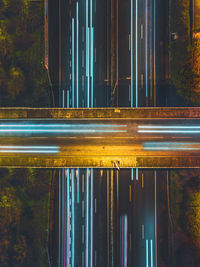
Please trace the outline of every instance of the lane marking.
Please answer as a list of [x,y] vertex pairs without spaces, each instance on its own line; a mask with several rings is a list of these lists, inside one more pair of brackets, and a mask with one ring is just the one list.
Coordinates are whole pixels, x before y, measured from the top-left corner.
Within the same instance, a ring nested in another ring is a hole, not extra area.
[[142,223],[142,239],[144,239],[144,225]]
[[143,39],[143,24],[141,24],[141,39]]
[[97,202],[95,197],[95,213],[97,213]]
[[144,74],[142,72],[141,77],[141,88],[143,88],[144,84]]
[[142,190],[144,187],[144,173],[142,173]]

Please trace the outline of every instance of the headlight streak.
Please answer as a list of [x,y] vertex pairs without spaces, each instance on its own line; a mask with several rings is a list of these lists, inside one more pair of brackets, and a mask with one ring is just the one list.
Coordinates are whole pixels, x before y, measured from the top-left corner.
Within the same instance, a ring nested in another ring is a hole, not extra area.
[[193,131],[191,130],[138,130],[138,133],[173,133],[182,134],[186,134],[190,133],[188,134],[193,134],[200,133],[200,130]]
[[200,143],[186,143],[168,142],[145,142],[147,143],[143,143],[143,149],[146,150],[158,151],[163,150],[200,150]]
[[65,128],[74,127],[87,127],[85,128],[91,127],[95,127],[100,128],[100,127],[104,128],[108,127],[112,128],[116,127],[120,128],[123,127],[127,127],[127,125],[117,125],[95,124],[0,124],[0,128],[3,127],[67,127]]
[[127,132],[127,130],[103,130],[87,129],[64,129],[66,130],[60,129],[51,129],[53,130],[45,129],[42,130],[38,129],[30,129],[32,130],[26,129],[9,129],[1,130],[0,128],[0,133],[4,133],[15,132],[20,133],[20,132],[24,133],[22,132],[28,133],[26,132],[41,133],[75,133],[114,133]]
[[81,135],[82,134],[98,134],[102,133],[108,134],[113,133],[125,133],[127,132],[126,125],[105,125],[101,124],[97,125],[87,124],[48,124],[0,124],[0,136],[17,136],[26,135],[24,136],[31,135],[43,135],[52,134],[57,136],[73,134]]
[[60,152],[60,150],[58,146],[0,146],[0,153],[31,153],[44,154],[42,153],[51,154],[55,154]]
[[119,128],[123,127],[127,127],[127,125],[104,124],[0,124],[0,128],[3,127],[67,127],[65,128],[74,127],[83,127],[87,128],[90,127],[94,128],[95,127],[100,128],[100,127],[104,128],[108,127],[113,128],[117,127]]
[[178,134],[199,134],[200,132],[200,126],[179,126],[171,125],[167,126],[157,125],[139,125],[138,128],[137,132],[140,133],[158,133],[158,134],[162,133],[166,133],[173,134],[173,133]]
[[139,125],[138,128],[141,129],[200,129],[200,126],[168,126],[152,125]]

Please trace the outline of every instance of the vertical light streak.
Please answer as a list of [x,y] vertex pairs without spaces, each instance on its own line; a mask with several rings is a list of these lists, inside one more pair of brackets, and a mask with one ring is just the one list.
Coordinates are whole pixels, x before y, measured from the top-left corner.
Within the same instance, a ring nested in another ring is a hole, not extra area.
[[79,6],[77,1],[76,6],[76,34],[77,32],[76,41],[76,48],[77,52],[76,50],[77,55],[76,60],[77,58],[76,66],[77,64],[76,75],[77,84],[76,97],[76,106],[78,109],[79,105]]
[[145,54],[146,66],[145,64],[146,68],[146,98],[148,95],[148,0],[146,0],[146,22],[145,20],[146,27],[145,36],[146,34],[145,47]]
[[[64,217],[64,213],[62,212],[62,231],[61,229],[62,237],[62,247],[61,251],[62,257],[62,266],[64,263],[64,223],[65,219]],[[61,202],[62,211],[64,210],[64,183],[63,168],[62,170],[61,177],[62,181],[61,179],[62,183],[62,204]]]
[[148,264],[148,240],[146,240],[146,267],[150,266]]
[[155,231],[154,229],[155,233],[155,267],[157,267],[157,173],[155,169],[154,176],[154,185],[155,187],[154,192],[155,208]]
[[136,180],[138,180],[138,174],[139,176],[138,169],[138,168],[136,168]]
[[110,240],[111,246],[111,266],[114,266],[114,231],[113,233],[114,229],[114,185],[113,170],[111,170],[110,187],[110,204],[111,202],[110,209],[110,229],[111,227],[110,231],[111,236]]
[[130,39],[131,45],[131,107],[133,107],[133,0],[131,0],[131,41]]
[[154,106],[156,106],[156,56],[155,58],[156,52],[156,5],[155,0],[154,1]]
[[72,185],[71,186],[72,190],[71,188],[72,194],[72,267],[74,267],[74,263],[75,255],[74,256],[75,250],[74,251],[75,244],[75,232],[74,230],[75,226],[74,228],[75,224],[75,214],[74,209],[75,203],[74,196],[75,192],[73,191],[75,191],[74,180],[74,169],[72,169],[71,172]]
[[110,202],[109,204],[110,200],[110,193],[109,178],[109,170],[107,170],[107,252],[108,250],[107,257],[107,266],[111,265],[110,264],[110,216],[109,212]]
[[123,227],[124,229],[124,224],[123,217],[121,217],[121,244],[122,242],[121,247],[121,266],[124,266],[123,262],[124,258],[124,249],[123,251],[124,243],[124,237],[123,236],[124,232]]
[[70,103],[69,94],[69,90],[67,90],[67,108],[69,108],[69,101]]
[[93,170],[91,167],[91,192],[90,192],[91,194],[90,199],[91,203],[89,204],[91,204],[90,209],[91,214],[90,221],[90,232],[91,230],[90,235],[90,266],[93,267]]
[[88,8],[89,8],[88,4],[88,0],[86,0],[86,78],[89,74],[88,67],[87,62],[88,64],[88,55],[89,57],[88,52]]
[[89,57],[90,43],[89,38],[90,40],[90,29],[88,26],[86,30],[87,32],[87,56],[86,60],[87,64],[86,65],[88,75],[87,76],[87,107],[90,107],[90,72]]
[[132,182],[134,178],[133,172],[133,168],[131,168],[131,178]]
[[59,180],[58,189],[59,193],[58,191],[59,195],[58,197],[59,199],[58,198],[59,203],[58,204],[59,208],[59,212],[58,216],[59,222],[58,237],[58,264],[60,267],[61,263],[61,254],[62,256],[61,251],[61,207],[62,209],[61,204],[61,192],[62,194],[61,187],[61,180],[62,174],[60,170],[59,173]]
[[74,71],[75,73],[74,68],[74,18],[72,18],[72,108],[74,108],[74,80],[75,76],[73,75],[75,75]]
[[153,88],[153,84],[152,69],[152,11],[153,13],[152,4],[152,0],[150,0],[150,20],[149,18],[150,24],[149,26],[150,30],[149,40],[150,48],[150,56],[149,60],[150,68],[150,95],[152,100]]
[[89,105],[90,91],[89,93],[90,87],[90,83],[89,66],[89,45],[90,47],[89,40],[89,34],[90,36],[89,27],[88,19],[89,13],[89,5],[88,0],[86,0],[86,73],[87,89],[87,107],[89,107],[90,103]]
[[85,256],[85,260],[86,266],[89,266],[89,238],[89,170],[87,167],[86,180],[86,232],[85,236],[86,236]]
[[136,0],[136,27],[135,25],[136,29],[135,45],[136,49],[135,48],[136,52],[135,50],[136,65],[136,90],[135,94],[136,92],[135,101],[135,106],[138,107],[138,0]]
[[[117,213],[116,211],[117,219],[117,227],[116,229],[119,229],[119,170],[117,170],[117,178],[116,176],[117,182],[117,186],[116,184],[117,188]],[[117,230],[117,244],[121,244],[118,242],[120,242],[119,237],[119,231]],[[120,262],[119,256],[117,252],[117,262]]]
[[125,215],[124,218],[124,226],[125,224],[124,231],[124,239],[125,237],[124,244],[124,267],[127,267],[127,252],[128,246],[127,248],[128,236],[128,228],[127,219],[127,215]]
[[91,49],[90,47],[91,51],[91,71],[90,69],[91,73],[91,106],[93,109],[93,79],[94,81],[93,74],[93,70],[94,54],[94,28],[92,27],[90,28],[91,32]]
[[66,178],[65,171],[66,170],[62,169],[64,181],[64,205],[63,209],[64,217],[64,230],[63,234],[64,238],[64,267],[66,266],[66,257],[67,255],[66,256],[67,248],[66,250],[67,242],[66,228],[67,220],[67,210],[66,195],[66,181],[67,179]]
[[153,240],[150,240],[151,250],[151,267],[153,267]]
[[71,229],[70,224],[70,206],[69,208],[70,203],[70,199],[69,195],[70,191],[69,180],[69,169],[67,169],[67,267],[69,267],[70,259],[70,236],[69,229]]
[[62,106],[64,109],[65,102],[64,104],[65,100],[65,90],[62,90]]
[[93,13],[93,0],[90,0],[90,27],[92,27],[93,19],[92,15]]
[[79,169],[77,169],[77,203],[79,203],[80,195],[79,197],[80,191],[79,189],[80,185],[80,180],[79,173]]

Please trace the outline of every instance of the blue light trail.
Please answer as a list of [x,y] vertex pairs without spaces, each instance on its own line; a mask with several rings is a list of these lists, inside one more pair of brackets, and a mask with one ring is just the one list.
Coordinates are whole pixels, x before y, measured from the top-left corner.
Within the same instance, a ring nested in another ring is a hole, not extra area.
[[93,59],[94,55],[94,28],[92,27],[90,28],[91,32],[91,108],[93,108],[93,89],[94,85],[93,82],[94,84],[93,71],[93,67],[94,57]]
[[200,130],[193,131],[191,130],[138,130],[138,133],[175,133],[186,134],[190,133],[188,134],[193,134],[200,133]]
[[138,107],[138,0],[136,0],[136,23],[135,27],[136,31],[135,46],[136,46],[135,51],[136,49],[135,53],[136,61],[136,90],[135,92],[136,94],[135,99],[136,97],[135,101],[136,105],[135,103],[135,107]]
[[146,65],[145,63],[146,69],[145,67],[146,71],[146,98],[148,95],[148,0],[146,0],[146,29],[145,33],[146,37],[145,44],[145,55]]
[[141,128],[148,129],[200,129],[200,126],[172,126],[168,125],[170,126],[155,125],[139,125],[138,128],[141,129]]
[[70,231],[71,227],[70,218],[70,186],[69,181],[70,183],[69,179],[70,181],[69,169],[67,169],[67,234],[66,232],[67,236],[67,266],[69,266],[70,262],[70,256],[71,258],[70,249]]
[[85,265],[88,266],[89,266],[89,168],[87,168],[86,177],[86,230],[85,234],[86,238],[85,255]]
[[76,106],[78,109],[79,105],[79,5],[77,1],[76,6],[76,34],[77,32],[76,41],[76,54],[77,52],[76,59],[77,59],[76,66],[77,64],[76,73],[77,86],[76,95]]
[[148,262],[149,264],[148,256],[149,258],[148,253],[148,240],[146,240],[146,267],[150,266],[149,265]]
[[91,204],[90,209],[91,214],[90,215],[90,267],[93,267],[93,170],[91,167],[91,192],[90,192],[91,194],[90,199],[91,203],[89,204]]
[[143,143],[143,148],[146,150],[155,150],[153,151],[160,150],[200,150],[200,143],[186,143],[168,142],[145,142],[147,143]]
[[137,167],[136,169],[136,180],[138,180],[138,178],[139,172],[138,174],[139,171]]
[[150,240],[151,250],[151,267],[153,267],[153,240]]
[[114,128],[118,127],[119,128],[123,127],[127,127],[127,125],[121,125],[103,124],[0,124],[0,130],[1,128],[18,127],[28,127],[26,128],[33,127],[37,128],[46,127],[65,127],[67,128],[72,127],[82,127],[86,128],[90,127],[94,128],[94,127],[108,128],[106,127]]
[[131,0],[131,107],[133,107],[133,0]]
[[79,173],[79,169],[77,169],[77,202],[79,205],[79,197],[80,199],[79,193],[80,195],[79,188],[80,178]]
[[39,153],[37,154],[42,153],[40,154],[47,153],[59,153],[60,151],[59,147],[55,146],[0,146],[0,153]]
[[74,18],[72,18],[72,108],[74,108],[74,89],[75,91],[74,85],[75,75],[74,71],[75,73],[74,66],[74,44],[75,46],[74,39]]
[[69,108],[69,103],[70,99],[69,94],[69,90],[67,90],[67,108]]
[[71,172],[71,178],[72,184],[71,184],[72,200],[72,267],[74,267],[75,253],[75,248],[74,250],[75,244],[75,229],[74,231],[75,227],[75,213],[74,209],[75,203],[75,196],[74,198],[75,193],[74,178],[74,169],[72,169]]
[[65,99],[65,90],[62,90],[62,107],[64,107],[65,103],[64,105]]
[[88,19],[89,11],[89,5],[88,0],[86,0],[86,73],[87,89],[87,107],[91,106],[90,105],[90,65],[89,67],[90,62],[89,57],[90,59],[90,52],[89,54],[90,48],[90,40],[89,42],[90,37],[90,33],[88,20],[89,18]]
[[134,178],[133,172],[133,168],[131,168],[131,178],[132,182]]

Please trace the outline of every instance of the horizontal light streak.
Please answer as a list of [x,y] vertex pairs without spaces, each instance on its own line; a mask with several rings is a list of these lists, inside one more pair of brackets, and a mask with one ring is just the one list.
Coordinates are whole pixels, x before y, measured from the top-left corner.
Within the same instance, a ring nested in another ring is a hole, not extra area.
[[60,147],[54,146],[0,146],[0,153],[41,153],[39,154],[46,153],[58,153],[60,151],[59,148]]
[[1,148],[6,149],[12,148],[11,149],[13,148],[18,149],[57,149],[60,147],[54,146],[0,146],[0,150]]
[[200,126],[172,126],[168,125],[170,126],[153,125],[139,125],[138,128],[141,129],[200,129]]
[[127,130],[120,130],[104,129],[100,130],[92,129],[63,129],[65,130],[59,129],[30,129],[5,129],[1,130],[0,128],[0,133],[7,133],[11,132],[22,133],[112,133],[127,132]]
[[0,124],[0,128],[7,127],[67,127],[65,128],[74,127],[91,127],[95,127],[99,128],[99,127],[103,128],[107,128],[108,127],[113,128],[117,127],[119,128],[123,127],[127,127],[127,125],[116,125],[100,124]]
[[200,130],[138,130],[138,133],[176,133],[185,134],[192,133],[190,134],[200,133]]
[[143,148],[146,150],[179,150],[200,150],[200,143],[186,143],[168,142],[147,142],[143,144]]

